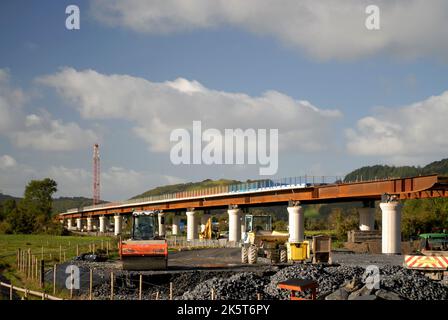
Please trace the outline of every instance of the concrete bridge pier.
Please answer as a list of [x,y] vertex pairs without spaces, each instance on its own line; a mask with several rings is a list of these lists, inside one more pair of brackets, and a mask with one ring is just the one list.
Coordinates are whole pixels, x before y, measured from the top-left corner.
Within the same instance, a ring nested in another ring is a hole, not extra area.
[[401,254],[401,205],[399,201],[393,198],[392,198],[385,202],[380,203],[380,207],[382,211],[382,254]]
[[67,221],[67,229],[70,230],[72,229],[73,225],[73,220],[72,218],[68,218]]
[[81,218],[77,218],[76,221],[76,230],[81,231],[82,229],[82,220]]
[[165,235],[165,218],[164,213],[160,212],[158,214],[158,230],[159,236],[164,237]]
[[101,233],[105,233],[106,231],[106,217],[104,216],[100,216],[99,219],[99,230]]
[[188,209],[190,210],[186,212],[187,218],[187,241],[198,239],[198,229],[197,212],[192,209]]
[[122,218],[119,214],[115,214],[117,215],[114,215],[114,235],[118,236],[117,235],[121,234],[122,224]]
[[229,216],[229,236],[228,240],[231,242],[240,242],[241,240],[241,210],[238,208],[234,206],[229,206],[228,212]]
[[375,226],[375,206],[374,201],[367,201],[363,203],[363,207],[362,208],[358,208],[359,218],[359,229],[362,231],[373,231]]
[[300,242],[304,240],[304,217],[303,208],[297,203],[290,205],[287,209],[289,216],[289,243],[295,243]]
[[92,226],[93,218],[91,217],[87,217],[87,231],[90,232],[93,230],[93,224]]
[[178,236],[179,234],[180,236],[180,216],[176,215],[173,216],[172,229],[172,235]]

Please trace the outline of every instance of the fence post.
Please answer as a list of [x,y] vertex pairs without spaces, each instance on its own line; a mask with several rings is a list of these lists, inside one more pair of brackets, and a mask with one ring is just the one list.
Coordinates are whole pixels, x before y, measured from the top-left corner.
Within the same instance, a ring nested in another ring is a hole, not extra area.
[[70,290],[70,299],[74,298],[73,297],[73,293],[74,279],[74,270],[72,266],[71,268],[71,277],[70,281],[71,279],[70,283],[71,281]]
[[41,250],[41,260],[44,260],[44,248],[42,245]]
[[215,300],[215,292],[213,287],[211,290],[211,300]]
[[140,274],[139,277],[139,300],[142,300],[142,281],[143,283],[142,278],[142,274]]
[[113,300],[114,296],[114,274],[112,271],[110,276],[111,278],[111,285],[110,300]]
[[28,268],[27,272],[28,278],[31,278],[31,261],[32,263],[31,258],[31,249],[28,249]]
[[57,294],[56,293],[56,280],[57,270],[57,266],[58,265],[54,264],[53,271],[53,295]]
[[171,281],[169,285],[170,287],[169,296],[169,300],[173,300],[173,284]]
[[34,262],[34,257],[35,256],[31,255],[31,266],[30,275],[30,279],[33,280],[35,272],[34,264],[35,260]]
[[11,282],[10,285],[10,300],[13,300],[13,286]]
[[45,273],[44,266],[44,260],[40,260],[40,287],[43,288],[44,288],[45,276],[44,271]]
[[79,244],[77,244],[76,247],[76,256],[79,256]]
[[93,272],[91,268],[89,274],[90,272],[89,279],[90,277],[89,290],[89,299],[92,300],[93,300],[93,289],[92,291],[93,287]]

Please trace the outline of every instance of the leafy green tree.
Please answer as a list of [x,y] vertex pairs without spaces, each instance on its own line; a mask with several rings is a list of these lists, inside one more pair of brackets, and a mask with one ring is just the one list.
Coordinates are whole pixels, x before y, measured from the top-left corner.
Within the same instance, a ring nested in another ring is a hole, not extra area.
[[282,220],[278,220],[273,223],[273,230],[280,231],[286,231],[288,230],[288,226],[286,221]]
[[36,216],[43,216],[42,219],[50,219],[52,214],[52,196],[57,190],[57,184],[53,179],[47,178],[43,180],[34,180],[30,181],[26,187],[23,200],[21,202],[21,207],[27,210],[34,212]]
[[51,179],[47,178],[42,180],[31,180],[25,188],[24,197],[16,206],[15,202],[5,202],[5,204],[3,212],[7,214],[7,225],[2,225],[3,232],[22,233],[27,234],[31,233],[46,232],[59,233],[61,228],[60,225],[52,220],[52,196],[57,190],[57,183]]
[[13,210],[17,209],[17,202],[13,199],[8,199],[4,201],[1,207],[0,214],[0,220],[2,220],[7,219]]

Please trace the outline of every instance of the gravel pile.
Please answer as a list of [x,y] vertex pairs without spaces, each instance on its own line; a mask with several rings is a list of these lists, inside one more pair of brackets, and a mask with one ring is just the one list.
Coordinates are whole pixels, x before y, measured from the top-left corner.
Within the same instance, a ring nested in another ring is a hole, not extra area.
[[[169,283],[172,282],[174,299],[201,300],[207,300],[211,298],[211,292],[214,288],[215,298],[225,300],[233,299],[246,300],[255,300],[258,293],[265,299],[289,299],[289,291],[276,288],[279,282],[293,278],[306,278],[316,280],[318,284],[318,299],[334,299],[351,299],[350,294],[355,297],[357,292],[366,296],[387,299],[393,299],[394,295],[400,299],[421,300],[448,300],[448,286],[436,281],[431,280],[419,271],[409,270],[397,265],[380,265],[380,290],[359,290],[365,287],[363,283],[365,268],[359,266],[349,265],[330,266],[326,265],[296,264],[277,271],[263,272],[230,272],[205,271],[183,272],[158,276],[149,274],[143,275],[144,282],[143,299],[154,299],[157,291],[160,299],[168,299],[169,291]],[[114,286],[114,298],[119,300],[138,299],[138,272],[114,270],[116,279]],[[95,299],[110,299],[110,269],[106,268],[95,269],[95,278],[94,295]],[[90,267],[95,266],[100,263],[90,261]],[[83,266],[89,262],[84,261],[76,261]]]
[[278,272],[270,278],[270,282],[265,289],[266,296],[275,299],[289,299],[289,292],[285,290],[281,290],[277,288],[277,284],[282,281],[293,278],[309,278],[317,281],[319,285],[318,292],[318,298],[321,298],[336,290],[346,282],[351,280],[354,278],[360,278],[364,272],[364,269],[360,267],[340,266],[335,267],[320,265],[295,265],[286,268]]
[[226,300],[232,299],[235,300],[253,300],[257,299],[257,294],[263,292],[265,287],[269,280],[265,277],[263,277],[251,272],[245,272],[236,274],[227,279],[219,278],[213,278],[201,283],[191,290],[184,293],[181,299],[186,300],[210,300],[212,289],[214,289],[215,295],[215,299]]
[[415,300],[448,300],[448,286],[432,280],[428,278],[421,272],[410,270],[397,266],[384,266],[380,268],[381,279],[380,282],[380,287],[395,292],[406,299]]

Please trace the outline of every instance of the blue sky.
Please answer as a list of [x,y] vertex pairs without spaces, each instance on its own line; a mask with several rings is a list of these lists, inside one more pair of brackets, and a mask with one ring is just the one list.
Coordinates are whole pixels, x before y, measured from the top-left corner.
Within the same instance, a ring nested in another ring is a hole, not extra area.
[[[12,127],[0,129],[0,191],[20,195],[27,180],[50,175],[59,182],[59,195],[90,195],[91,141],[98,140],[101,146],[103,181],[103,198],[110,200],[126,198],[159,184],[227,177],[239,179],[257,178],[257,166],[174,166],[170,162],[167,147],[156,147],[154,139],[164,139],[166,132],[156,132],[152,125],[135,116],[126,117],[126,102],[110,107],[116,111],[100,116],[89,111],[95,102],[122,101],[114,98],[114,85],[136,96],[140,94],[139,78],[148,81],[151,87],[181,78],[200,83],[218,106],[197,105],[199,100],[181,100],[154,96],[158,91],[140,93],[148,105],[134,111],[143,117],[156,116],[167,126],[191,124],[188,108],[200,110],[205,119],[217,116],[221,96],[218,92],[246,94],[257,107],[257,98],[272,90],[296,101],[298,110],[284,128],[280,119],[272,119],[272,126],[299,138],[286,141],[280,151],[278,177],[302,175],[342,175],[360,166],[377,163],[422,165],[446,156],[447,129],[440,122],[448,113],[448,101],[444,92],[448,89],[446,35],[443,12],[448,12],[444,1],[433,1],[426,15],[422,14],[423,0],[409,7],[404,0],[400,11],[383,1],[377,1],[385,27],[376,31],[365,31],[363,1],[338,3],[353,13],[341,20],[339,9],[325,1],[320,8],[309,1],[296,1],[303,6],[290,10],[273,10],[267,1],[247,1],[253,8],[236,4],[229,8],[221,0],[209,6],[200,0],[191,2],[187,11],[175,1],[131,1],[125,6],[122,1],[8,1],[0,3],[0,69],[4,71],[0,95],[5,101],[3,114],[11,116]],[[210,122],[211,127],[228,128],[234,123],[245,128],[260,128],[266,108],[262,107],[252,118],[242,119],[232,112]],[[73,31],[65,29],[65,7],[70,4],[78,5],[81,12],[81,29]],[[395,21],[401,16],[409,18],[418,13],[421,25],[417,32]],[[301,113],[301,100],[306,100],[319,110],[311,119]],[[308,150],[300,138],[304,125],[307,131],[303,139],[317,139],[309,142],[321,146],[320,150]],[[320,21],[318,13],[329,11],[335,20],[331,26]],[[174,124],[163,111],[164,98],[172,105]],[[147,129],[153,137],[143,138],[136,134],[135,127]],[[321,114],[322,110],[338,110],[340,117],[329,117]],[[86,92],[100,83],[104,91],[93,90],[98,96]],[[110,85],[111,75],[120,75],[120,79]],[[132,77],[130,83],[120,85],[124,77]],[[279,17],[285,21],[286,28],[279,27]],[[294,1],[285,0],[282,4],[295,6]],[[19,99],[13,93],[18,91],[24,96]],[[412,105],[417,103],[419,110],[414,112]],[[316,14],[308,17],[305,9]],[[316,35],[307,39],[317,29]]]

